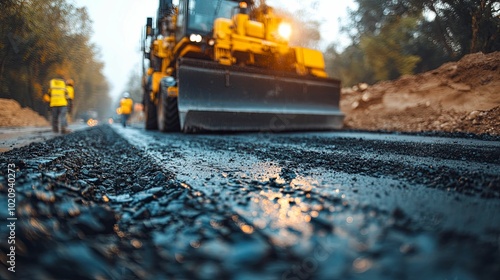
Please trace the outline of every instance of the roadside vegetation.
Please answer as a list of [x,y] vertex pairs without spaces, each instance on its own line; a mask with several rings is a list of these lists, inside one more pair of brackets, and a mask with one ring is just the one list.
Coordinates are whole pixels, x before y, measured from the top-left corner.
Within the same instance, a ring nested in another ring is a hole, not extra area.
[[99,60],[99,49],[89,41],[92,34],[91,22],[86,8],[77,8],[71,1],[59,0],[32,1],[28,0],[1,0],[0,5],[0,68],[0,98],[7,98],[16,100],[23,106],[31,107],[42,115],[46,115],[47,105],[42,100],[42,94],[46,92],[50,79],[58,77],[65,79],[72,78],[75,82],[75,105],[73,114],[77,115],[91,109],[100,112],[107,112],[109,105],[108,84],[103,74],[103,62]]

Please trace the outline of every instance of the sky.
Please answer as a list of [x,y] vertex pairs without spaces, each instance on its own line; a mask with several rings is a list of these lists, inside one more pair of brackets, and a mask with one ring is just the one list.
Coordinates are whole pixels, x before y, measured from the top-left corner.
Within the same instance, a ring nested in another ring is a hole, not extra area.
[[[141,63],[141,56],[140,45],[141,33],[148,17],[155,17],[158,4],[158,0],[73,0],[76,6],[81,7],[86,6],[93,24],[93,35],[91,40],[100,50],[100,59],[105,63],[104,73],[110,85],[110,96],[117,98],[125,91],[127,82],[133,70],[140,71]],[[310,11],[322,22],[321,33],[323,40],[320,47],[324,48],[332,42],[342,45],[343,40],[339,33],[339,18],[345,18],[347,7],[354,7],[354,0],[320,0],[316,11]],[[309,2],[302,0],[267,0],[268,5],[287,10],[294,13],[304,9],[300,2]]]

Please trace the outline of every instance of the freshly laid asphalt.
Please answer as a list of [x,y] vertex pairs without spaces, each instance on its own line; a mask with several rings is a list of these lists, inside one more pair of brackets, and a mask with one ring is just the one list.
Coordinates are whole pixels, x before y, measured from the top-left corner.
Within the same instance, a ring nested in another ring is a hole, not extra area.
[[16,172],[16,274],[8,271],[7,256],[11,248],[7,241],[9,230],[6,226],[0,227],[0,246],[4,269],[0,269],[0,278],[16,279],[214,279],[496,279],[500,274],[500,153],[500,142],[455,137],[337,132],[305,133],[188,134],[151,132],[136,128],[104,125],[76,131],[65,136],[55,136],[1,153],[0,220],[8,221],[8,164],[14,164]]

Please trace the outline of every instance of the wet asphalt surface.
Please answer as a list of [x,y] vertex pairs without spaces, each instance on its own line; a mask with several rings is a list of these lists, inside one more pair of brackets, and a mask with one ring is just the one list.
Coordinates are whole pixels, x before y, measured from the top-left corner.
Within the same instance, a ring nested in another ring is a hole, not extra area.
[[1,153],[0,220],[8,224],[8,164],[15,164],[16,222],[16,273],[7,271],[9,228],[0,226],[0,258],[4,266],[0,271],[1,279],[390,279],[499,279],[500,270],[500,141],[404,135],[332,132],[314,133],[194,135],[147,132],[140,128],[122,128],[118,126],[99,126]]

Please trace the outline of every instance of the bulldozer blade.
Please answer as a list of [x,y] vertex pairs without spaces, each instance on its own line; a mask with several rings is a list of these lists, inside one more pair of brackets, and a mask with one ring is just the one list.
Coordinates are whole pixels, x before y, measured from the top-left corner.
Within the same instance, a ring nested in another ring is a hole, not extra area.
[[339,108],[340,84],[339,80],[301,76],[288,73],[237,66],[224,66],[214,62],[201,61],[185,58],[179,61],[178,72],[178,85],[179,91],[178,104],[181,128],[184,132],[209,131],[269,131],[273,132],[286,131],[327,130],[338,129],[342,127],[344,117]]

